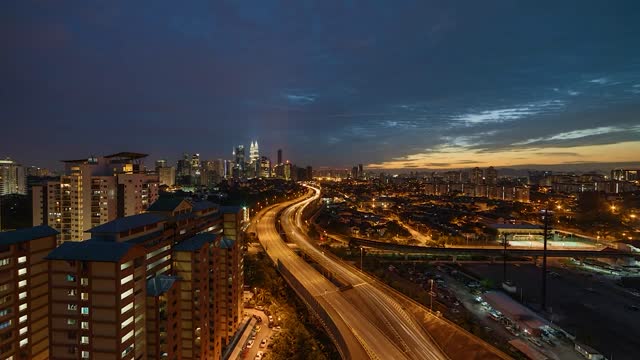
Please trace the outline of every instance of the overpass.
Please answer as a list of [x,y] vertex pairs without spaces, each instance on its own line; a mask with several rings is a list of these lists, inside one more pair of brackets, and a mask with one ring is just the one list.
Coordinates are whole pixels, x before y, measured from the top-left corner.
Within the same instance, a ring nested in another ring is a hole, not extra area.
[[[495,257],[504,255],[504,248],[498,246],[477,248],[475,247],[457,247],[453,248],[439,247],[430,247],[410,245],[395,244],[359,238],[349,237],[349,244],[354,247],[366,247],[403,253],[440,255],[451,256],[459,256],[461,255]],[[565,249],[559,250],[555,249],[551,250],[546,251],[547,257],[564,257],[587,258],[627,258],[632,257],[640,261],[640,253],[634,253],[621,251],[612,249],[594,250]],[[508,247],[507,254],[511,256],[534,257],[539,257],[543,256],[543,249],[518,248]]]

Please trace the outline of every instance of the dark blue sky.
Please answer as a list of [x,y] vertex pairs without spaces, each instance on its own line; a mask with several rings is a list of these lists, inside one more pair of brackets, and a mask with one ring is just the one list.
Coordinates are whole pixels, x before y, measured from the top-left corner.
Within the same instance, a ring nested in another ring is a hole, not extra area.
[[232,146],[258,139],[263,153],[275,159],[276,148],[283,147],[286,157],[301,165],[349,166],[357,162],[382,167],[451,167],[640,160],[640,1],[632,1],[300,1],[49,1],[5,0],[0,3],[0,102],[1,135],[0,156],[9,156],[25,164],[57,166],[56,160],[122,151],[148,152],[154,158],[177,159],[182,152],[199,152],[205,158],[231,157]]

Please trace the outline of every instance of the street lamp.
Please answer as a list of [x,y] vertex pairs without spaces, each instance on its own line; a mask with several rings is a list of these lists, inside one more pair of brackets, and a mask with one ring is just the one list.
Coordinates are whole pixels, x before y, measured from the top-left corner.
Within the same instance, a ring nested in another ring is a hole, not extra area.
[[360,256],[361,254],[360,258],[361,262],[360,260],[360,267],[362,272],[363,270],[363,247],[360,247]]

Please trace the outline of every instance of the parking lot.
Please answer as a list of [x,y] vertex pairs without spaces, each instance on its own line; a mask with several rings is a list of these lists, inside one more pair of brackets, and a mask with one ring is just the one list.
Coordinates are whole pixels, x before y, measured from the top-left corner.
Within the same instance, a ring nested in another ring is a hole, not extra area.
[[[617,286],[611,278],[595,273],[570,269],[555,260],[551,265],[547,282],[548,288],[547,292],[548,318],[570,333],[576,336],[578,341],[585,343],[599,351],[608,358],[623,359],[635,359],[640,345],[640,314],[639,308],[640,298]],[[522,298],[524,302],[536,306],[540,301],[541,269],[533,264],[518,264],[507,266],[507,276],[518,288],[518,298],[522,287]],[[485,278],[491,279],[498,284],[503,280],[502,264],[468,264],[463,267]]]
[[241,354],[240,359],[253,359],[257,360],[269,358],[270,346],[279,332],[272,327],[269,327],[269,318],[264,311],[255,309],[245,309],[245,313],[256,318],[257,322],[253,329],[249,338],[243,345],[244,349]]

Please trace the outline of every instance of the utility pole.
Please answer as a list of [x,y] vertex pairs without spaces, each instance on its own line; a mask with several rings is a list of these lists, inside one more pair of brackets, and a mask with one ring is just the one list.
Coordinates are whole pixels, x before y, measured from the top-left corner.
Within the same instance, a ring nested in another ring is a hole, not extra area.
[[507,280],[507,244],[508,246],[507,237],[507,233],[503,234],[503,247],[504,245],[503,254],[503,282],[506,282]]
[[549,227],[551,212],[547,209],[543,210],[544,229],[543,236],[544,245],[543,250],[542,275],[541,298],[541,309],[544,310],[546,309],[546,296],[547,264],[547,242],[549,235]]
[[434,280],[432,279],[430,279],[430,293],[429,291],[430,297],[430,312],[434,313],[433,312],[433,299],[434,293],[433,288]]

